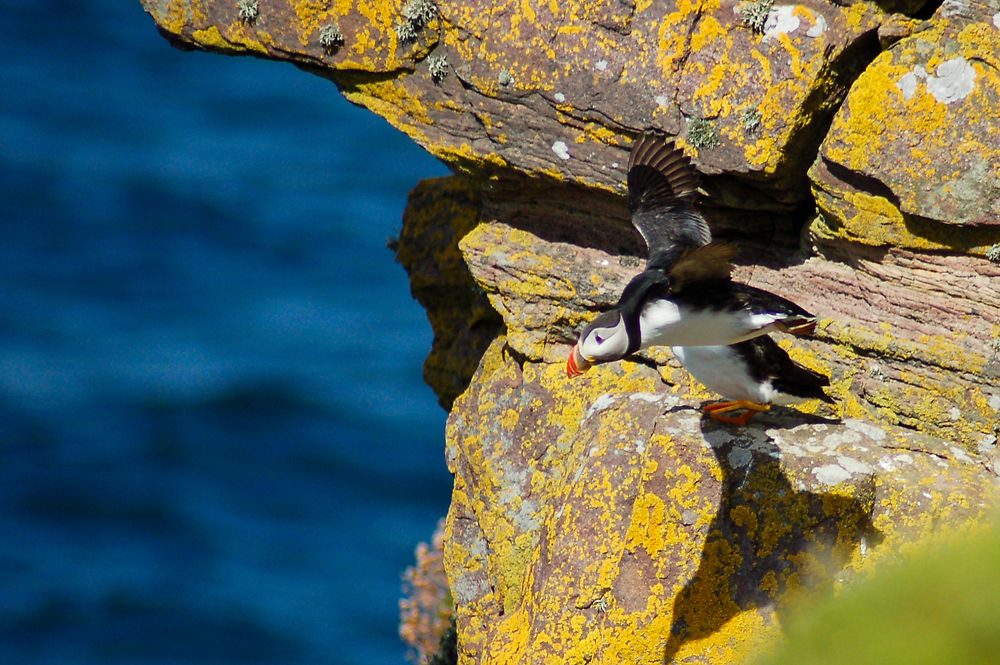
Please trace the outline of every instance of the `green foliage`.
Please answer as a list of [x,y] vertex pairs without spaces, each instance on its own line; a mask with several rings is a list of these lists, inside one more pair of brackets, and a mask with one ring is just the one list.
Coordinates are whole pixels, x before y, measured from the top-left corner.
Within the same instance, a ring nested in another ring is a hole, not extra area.
[[994,665],[1000,658],[1000,530],[995,528],[976,537],[953,537],[944,543],[925,546],[903,560],[846,590],[839,597],[826,599],[787,621],[786,639],[773,654],[757,663],[762,665]]

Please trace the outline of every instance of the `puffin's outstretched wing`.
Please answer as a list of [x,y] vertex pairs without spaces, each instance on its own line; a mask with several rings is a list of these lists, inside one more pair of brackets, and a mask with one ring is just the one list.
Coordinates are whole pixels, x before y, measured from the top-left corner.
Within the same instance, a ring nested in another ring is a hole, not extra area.
[[[662,266],[669,278],[671,291],[676,293],[695,283],[712,281],[729,280],[732,269],[732,261],[739,251],[732,243],[710,243],[684,250],[667,266]],[[671,251],[657,256],[671,255],[676,253]]]
[[671,253],[708,244],[711,240],[711,233],[706,221],[694,208],[692,203],[698,184],[698,175],[687,156],[659,133],[647,131],[636,142],[631,151],[627,178],[629,207],[633,224],[645,240],[651,261],[660,254]]

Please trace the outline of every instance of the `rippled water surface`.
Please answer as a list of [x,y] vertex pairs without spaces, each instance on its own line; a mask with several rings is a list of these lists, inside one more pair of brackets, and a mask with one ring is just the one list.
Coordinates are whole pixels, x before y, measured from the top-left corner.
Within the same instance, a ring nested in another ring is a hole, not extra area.
[[403,663],[405,649],[396,636],[399,575],[446,509],[450,484],[442,453],[444,415],[420,375],[431,337],[423,312],[409,295],[407,278],[384,244],[398,229],[407,191],[421,178],[445,174],[445,168],[378,117],[346,103],[331,84],[285,64],[176,51],[159,34],[136,0],[14,1],[0,10],[0,225],[0,663],[88,664],[233,663]]

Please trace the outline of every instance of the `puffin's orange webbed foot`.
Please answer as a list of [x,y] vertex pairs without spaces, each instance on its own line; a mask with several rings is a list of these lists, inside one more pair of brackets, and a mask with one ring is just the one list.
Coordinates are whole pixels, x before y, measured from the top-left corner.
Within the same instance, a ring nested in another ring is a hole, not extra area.
[[[706,405],[702,411],[711,418],[725,423],[743,426],[747,424],[758,412],[770,410],[770,405],[766,404],[761,404],[748,401],[724,401]],[[729,412],[742,409],[745,412],[737,416],[723,415]]]

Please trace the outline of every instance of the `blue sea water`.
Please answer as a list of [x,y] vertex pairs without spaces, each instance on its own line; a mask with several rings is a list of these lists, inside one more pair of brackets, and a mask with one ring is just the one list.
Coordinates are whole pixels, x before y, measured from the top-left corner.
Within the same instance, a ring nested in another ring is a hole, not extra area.
[[401,664],[406,650],[396,635],[401,572],[447,508],[450,480],[442,459],[444,414],[420,374],[432,337],[422,310],[410,297],[407,278],[384,244],[398,230],[407,192],[419,179],[444,174],[446,169],[381,119],[344,101],[331,83],[280,63],[174,50],[159,34],[136,0],[0,0],[0,589],[0,664]]

